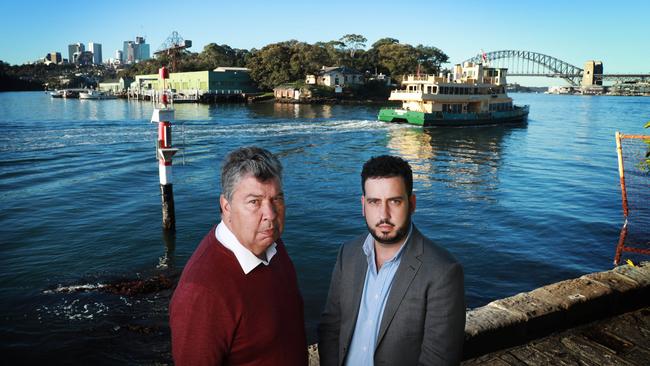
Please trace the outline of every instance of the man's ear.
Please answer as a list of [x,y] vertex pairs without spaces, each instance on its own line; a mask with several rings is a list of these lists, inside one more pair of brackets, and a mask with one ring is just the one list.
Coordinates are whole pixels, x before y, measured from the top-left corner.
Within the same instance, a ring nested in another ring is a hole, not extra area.
[[409,209],[411,214],[415,211],[416,207],[416,196],[417,195],[413,194],[409,197]]
[[361,196],[361,200],[362,216],[366,217],[365,216],[365,196],[363,195]]
[[230,204],[227,200],[223,194],[221,194],[220,197],[220,205],[221,209],[222,219],[223,220],[227,222],[229,220],[230,214]]

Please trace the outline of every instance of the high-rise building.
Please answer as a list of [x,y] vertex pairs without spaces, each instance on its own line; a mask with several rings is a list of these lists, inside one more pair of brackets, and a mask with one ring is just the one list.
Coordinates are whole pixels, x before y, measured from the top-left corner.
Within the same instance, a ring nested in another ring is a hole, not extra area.
[[92,65],[94,62],[94,56],[92,52],[88,51],[84,51],[77,55],[76,62],[77,64],[82,65]]
[[116,50],[115,53],[115,59],[120,63],[124,63],[123,55],[123,51],[119,50]]
[[85,48],[83,43],[73,43],[75,44],[71,44],[68,46],[69,56],[69,62],[72,63],[76,63],[77,58],[81,53],[85,51]]
[[135,63],[141,61],[146,60],[150,58],[150,51],[149,44],[146,44],[144,37],[137,36],[134,43],[134,41],[124,41],[123,48],[123,62],[127,64]]
[[90,42],[88,45],[88,50],[93,53],[93,64],[101,64],[103,60],[102,53],[102,45],[98,43]]
[[138,55],[137,59],[140,61],[146,60],[150,59],[150,45],[145,43],[143,43],[138,45]]
[[47,54],[45,58],[45,63],[48,64],[52,63],[56,64],[60,64],[64,62],[63,61],[61,53],[59,52],[54,51]]

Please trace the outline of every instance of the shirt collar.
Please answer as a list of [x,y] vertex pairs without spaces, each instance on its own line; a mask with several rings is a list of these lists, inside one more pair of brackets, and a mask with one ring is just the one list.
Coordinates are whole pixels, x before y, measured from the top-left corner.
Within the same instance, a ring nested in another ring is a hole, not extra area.
[[[367,258],[369,264],[371,264],[373,269],[375,266],[375,258],[374,237],[369,233],[364,242],[363,246],[363,250]],[[413,227],[413,223],[411,222],[408,233],[404,242],[401,247],[391,259],[386,262],[391,262],[399,259],[404,249],[410,238],[412,231]]]
[[215,231],[215,237],[220,243],[234,254],[242,269],[245,274],[249,273],[260,264],[268,266],[272,258],[277,252],[277,245],[275,242],[270,246],[269,246],[265,252],[266,260],[262,260],[254,254],[247,248],[243,246],[229,228],[228,228],[222,220],[218,225]]

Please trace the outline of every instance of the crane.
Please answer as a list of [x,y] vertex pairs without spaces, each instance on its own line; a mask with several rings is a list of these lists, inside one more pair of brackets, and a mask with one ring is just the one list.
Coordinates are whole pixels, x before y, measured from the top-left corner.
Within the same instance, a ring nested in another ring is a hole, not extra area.
[[192,40],[184,40],[177,31],[173,31],[171,34],[155,53],[153,53],[157,55],[164,54],[168,55],[171,61],[171,72],[177,72],[177,62],[184,50],[192,46]]

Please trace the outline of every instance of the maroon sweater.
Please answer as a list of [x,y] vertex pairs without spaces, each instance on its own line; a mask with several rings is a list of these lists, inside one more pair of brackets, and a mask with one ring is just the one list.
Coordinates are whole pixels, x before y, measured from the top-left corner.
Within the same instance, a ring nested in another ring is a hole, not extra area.
[[216,240],[214,226],[200,244],[186,265],[170,304],[170,324],[172,335],[172,352],[175,365],[307,365],[307,350],[304,326],[303,301],[299,291],[294,267],[281,241],[277,241],[277,252],[268,265],[260,265],[245,275],[234,254]]

